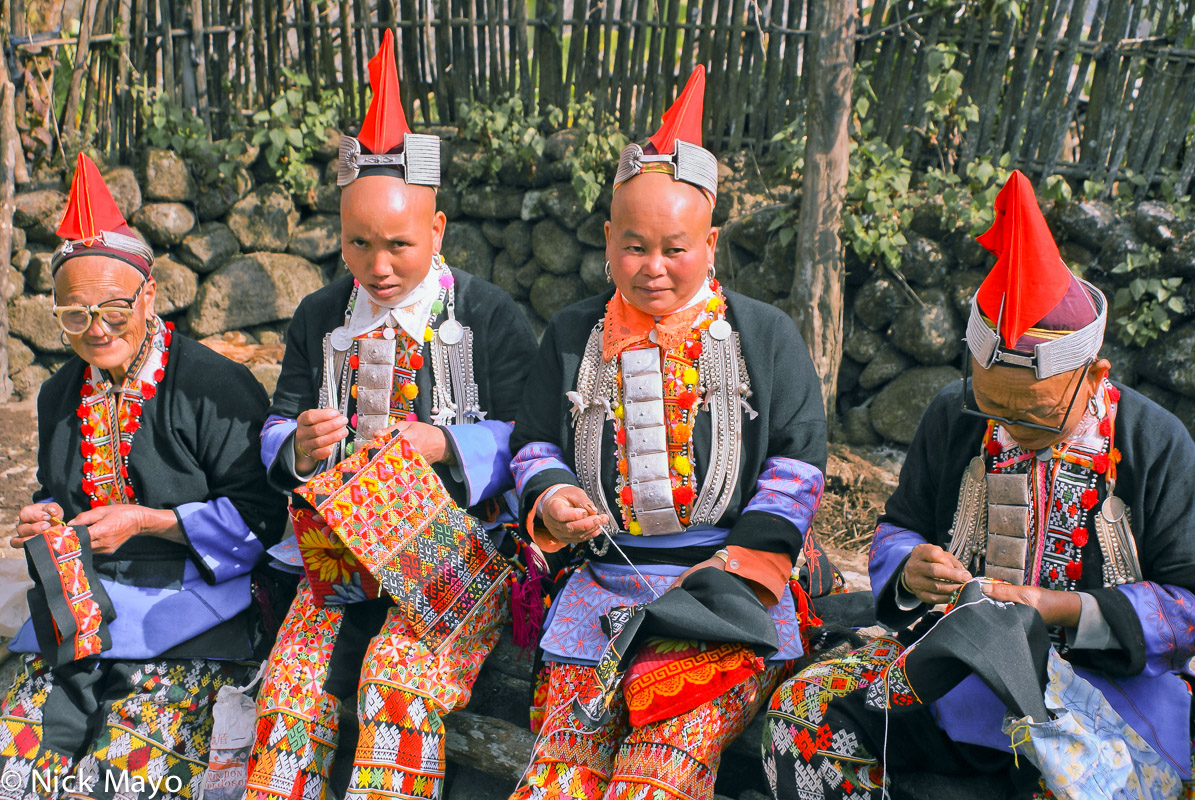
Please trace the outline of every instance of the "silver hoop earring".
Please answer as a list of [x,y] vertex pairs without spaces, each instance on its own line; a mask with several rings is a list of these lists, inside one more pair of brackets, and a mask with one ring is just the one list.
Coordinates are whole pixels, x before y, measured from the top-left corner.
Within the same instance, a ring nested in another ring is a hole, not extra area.
[[347,262],[342,253],[340,256],[341,263],[342,267],[343,268],[347,270],[349,268]]
[[59,337],[61,344],[65,347],[70,347],[70,342],[66,335],[65,331],[60,331]]
[[604,272],[606,279],[608,283],[612,283],[612,278],[611,265],[609,260],[607,260],[604,265]]
[[716,266],[711,262],[708,266],[708,279],[712,281],[716,278]]
[[432,258],[432,264],[433,268],[439,269],[443,269],[445,265],[443,258],[438,251],[433,253]]

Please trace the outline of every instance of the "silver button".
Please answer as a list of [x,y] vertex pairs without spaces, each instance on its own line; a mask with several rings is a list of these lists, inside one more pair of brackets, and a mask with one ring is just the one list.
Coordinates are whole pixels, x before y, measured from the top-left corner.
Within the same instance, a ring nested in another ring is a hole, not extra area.
[[737,569],[739,566],[739,562],[737,559],[733,559],[728,562],[728,567],[732,569]]
[[719,319],[711,323],[708,330],[710,335],[713,339],[721,341],[727,339],[731,334],[732,330],[730,324],[724,319]]

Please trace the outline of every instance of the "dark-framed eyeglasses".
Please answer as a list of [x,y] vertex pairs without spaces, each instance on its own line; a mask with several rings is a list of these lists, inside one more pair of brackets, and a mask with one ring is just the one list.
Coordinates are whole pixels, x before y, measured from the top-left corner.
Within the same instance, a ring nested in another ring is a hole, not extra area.
[[132,298],[116,298],[99,305],[84,306],[80,305],[62,306],[55,304],[52,311],[60,328],[69,335],[80,335],[86,332],[98,318],[102,328],[108,335],[118,335],[126,331],[135,312],[133,308],[146,283],[144,279]]
[[1056,427],[1023,420],[1017,420],[994,415],[980,410],[974,398],[974,390],[968,387],[968,380],[971,376],[971,356],[969,350],[964,348],[963,362],[964,392],[962,413],[993,421],[1006,428],[1012,426],[1058,434],[1063,432],[1073,409],[1093,360],[1089,358],[1084,366],[1061,421]]

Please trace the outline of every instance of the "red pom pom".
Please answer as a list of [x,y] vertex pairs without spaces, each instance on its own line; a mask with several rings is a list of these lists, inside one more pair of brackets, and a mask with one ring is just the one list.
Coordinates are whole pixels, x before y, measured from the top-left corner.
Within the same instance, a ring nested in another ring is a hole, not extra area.
[[702,343],[699,341],[692,341],[685,344],[685,355],[691,360],[695,360],[700,357],[703,351]]
[[352,369],[358,369],[359,365],[359,358],[356,354],[349,357],[349,364]]
[[80,450],[83,457],[88,458],[95,453],[95,446],[89,442],[83,442],[80,447]]
[[87,422],[83,422],[80,427],[80,430],[83,436],[88,437],[92,435],[94,431],[93,426]]
[[696,393],[690,390],[686,390],[679,393],[677,397],[677,403],[680,408],[688,410],[693,408],[697,398]]
[[1081,504],[1084,509],[1092,509],[1096,503],[1098,498],[1097,491],[1094,489],[1087,489],[1082,493],[1081,500]]
[[85,493],[92,494],[95,490],[95,486],[94,481],[89,479],[84,479],[81,483],[81,487]]
[[86,419],[89,414],[89,410],[86,406],[80,405],[76,411],[76,415],[81,419]]
[[152,399],[156,394],[156,387],[150,384],[143,384],[141,392],[145,399]]
[[692,488],[688,486],[681,486],[673,489],[673,494],[675,503],[682,506],[687,506],[694,500],[694,492]]
[[89,383],[84,383],[81,388],[81,395],[84,397],[89,397],[94,394],[94,387]]
[[119,470],[122,477],[126,479],[128,478],[128,471],[127,467],[123,464],[121,464]]
[[120,443],[118,449],[121,456],[128,456],[131,450],[131,446],[129,442],[125,441]]
[[410,367],[415,370],[419,370],[424,364],[424,357],[419,353],[415,353],[410,358]]
[[617,444],[621,446],[624,446],[626,442],[626,432],[624,428],[619,428],[616,432],[615,436]]
[[999,441],[994,439],[986,443],[985,448],[988,454],[994,456],[999,454],[1002,452],[1003,448]]
[[82,466],[82,471],[85,475],[89,475],[93,472],[94,468],[93,464],[89,461],[85,461]]
[[164,352],[161,356],[161,366],[164,368],[168,364],[169,360],[169,354]]
[[1098,473],[1105,473],[1109,464],[1109,455],[1102,453],[1100,453],[1093,456],[1092,460],[1094,470]]
[[93,497],[90,501],[90,508],[97,508],[102,507],[106,505],[104,501]]
[[173,322],[169,321],[165,322],[165,327],[168,331],[172,331],[176,328]]
[[620,500],[624,506],[631,506],[633,503],[633,489],[629,486],[624,486],[620,491]]
[[154,383],[161,382],[165,374],[163,369],[159,368],[153,374]]
[[1101,420],[1098,426],[1098,430],[1099,434],[1106,437],[1111,435],[1112,431],[1112,422],[1110,417],[1106,417]]
[[132,487],[125,485],[125,495],[130,498],[134,498],[134,491]]
[[1084,527],[1076,527],[1071,534],[1071,542],[1077,547],[1081,548],[1085,546],[1090,538],[1087,529]]
[[1077,581],[1082,577],[1083,567],[1082,563],[1076,561],[1072,561],[1066,565],[1065,571],[1068,578],[1073,581]]
[[125,432],[131,434],[136,432],[140,428],[140,423],[135,419],[131,419],[126,423],[124,428]]
[[1108,395],[1112,402],[1115,403],[1119,401],[1121,394],[1120,390],[1114,386],[1110,386],[1108,390]]
[[163,336],[163,343],[166,348],[170,348],[172,341],[172,335],[170,332],[166,332]]

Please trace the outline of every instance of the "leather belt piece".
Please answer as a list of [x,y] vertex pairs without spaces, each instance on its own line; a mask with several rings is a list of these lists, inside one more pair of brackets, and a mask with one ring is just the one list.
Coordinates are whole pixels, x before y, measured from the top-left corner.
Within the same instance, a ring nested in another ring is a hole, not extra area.
[[624,392],[624,423],[627,433],[628,482],[632,489],[635,518],[641,526],[643,535],[659,535],[677,533],[684,530],[675,509],[669,468],[661,354],[659,348],[655,346],[625,351],[620,358]]

